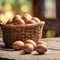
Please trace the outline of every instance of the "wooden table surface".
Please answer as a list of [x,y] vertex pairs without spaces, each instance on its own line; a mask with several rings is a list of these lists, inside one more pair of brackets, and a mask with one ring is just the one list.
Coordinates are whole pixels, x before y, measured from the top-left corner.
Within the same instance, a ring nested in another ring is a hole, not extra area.
[[21,51],[14,51],[13,49],[9,49],[4,47],[5,46],[3,42],[3,40],[4,39],[0,38],[0,60],[60,60],[60,38],[58,37],[59,38],[55,37],[57,38],[45,38],[41,40],[45,41],[48,45],[48,50],[45,54],[41,55],[40,55],[35,51],[30,54],[23,54],[23,53],[22,49]]

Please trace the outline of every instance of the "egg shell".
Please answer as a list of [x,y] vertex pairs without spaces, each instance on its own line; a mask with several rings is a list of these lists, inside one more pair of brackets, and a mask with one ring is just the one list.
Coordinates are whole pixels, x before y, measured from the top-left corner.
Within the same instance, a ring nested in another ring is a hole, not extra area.
[[34,20],[30,20],[26,23],[29,24],[36,24],[36,23]]
[[35,49],[39,54],[43,54],[46,53],[48,49],[46,45],[42,44],[38,44]]
[[40,23],[40,19],[36,17],[33,17],[32,20],[33,20],[37,23]]
[[11,24],[12,23],[12,19],[8,20],[6,24]]
[[29,54],[30,53],[34,51],[34,46],[32,44],[26,43],[28,44],[25,44],[23,48],[24,52]]
[[14,23],[14,24],[19,25],[23,24],[24,25],[25,24],[24,20],[20,19],[18,21],[17,19]]
[[45,25],[45,21],[40,21],[41,26],[42,25]]
[[15,41],[14,43],[13,41],[12,47],[13,49],[20,50],[23,48],[24,44],[22,41]]
[[13,17],[13,21],[20,19],[21,19],[21,16],[20,15],[16,15]]
[[25,22],[27,24],[30,19],[31,21],[32,17],[31,15],[26,13],[26,14],[23,15],[22,18]]
[[38,41],[37,44],[43,44],[47,46],[47,43],[43,41]]
[[25,24],[24,20],[22,19],[20,15],[15,15],[12,22],[13,23],[16,25],[21,24]]
[[35,49],[36,45],[36,44],[33,40],[29,39],[24,42],[25,44],[30,43],[34,46]]

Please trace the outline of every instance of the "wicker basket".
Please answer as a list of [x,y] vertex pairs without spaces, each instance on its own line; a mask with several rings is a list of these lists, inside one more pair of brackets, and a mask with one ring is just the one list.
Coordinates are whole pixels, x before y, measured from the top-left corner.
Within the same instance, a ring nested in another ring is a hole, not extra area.
[[11,47],[12,43],[17,40],[26,41],[24,40],[30,39],[34,40],[36,42],[41,39],[42,35],[42,34],[44,23],[40,23],[42,24],[39,23],[37,24],[33,24],[19,25],[15,25],[9,24],[1,25],[2,30],[3,34],[3,40],[5,44],[7,47]]

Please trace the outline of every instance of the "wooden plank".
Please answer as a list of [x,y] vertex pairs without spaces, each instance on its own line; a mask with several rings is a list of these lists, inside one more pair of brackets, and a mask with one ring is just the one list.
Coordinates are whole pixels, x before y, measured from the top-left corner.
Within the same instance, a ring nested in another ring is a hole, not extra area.
[[48,49],[49,48],[47,52],[43,55],[40,55],[35,51],[30,54],[25,54],[24,55],[23,50],[19,51],[14,51],[14,49],[10,49],[3,47],[5,46],[3,42],[1,41],[3,41],[0,37],[0,60],[2,59],[6,60],[4,59],[11,60],[60,60],[60,46],[59,48],[60,44],[60,38],[49,38],[45,39],[47,38],[41,40],[45,41],[48,45]]
[[55,37],[57,38],[51,38],[41,39],[47,43],[49,49],[54,50],[60,51],[60,37]]

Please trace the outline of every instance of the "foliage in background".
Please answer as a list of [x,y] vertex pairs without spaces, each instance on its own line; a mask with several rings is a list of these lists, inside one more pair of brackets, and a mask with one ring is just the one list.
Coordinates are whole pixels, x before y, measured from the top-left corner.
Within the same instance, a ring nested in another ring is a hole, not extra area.
[[2,21],[2,23],[6,23],[6,21],[12,18],[15,14],[19,14],[22,15],[27,12],[28,13],[32,15],[32,0],[0,0],[0,21]]
[[47,30],[46,34],[46,38],[50,38],[55,36],[56,32],[53,30]]

